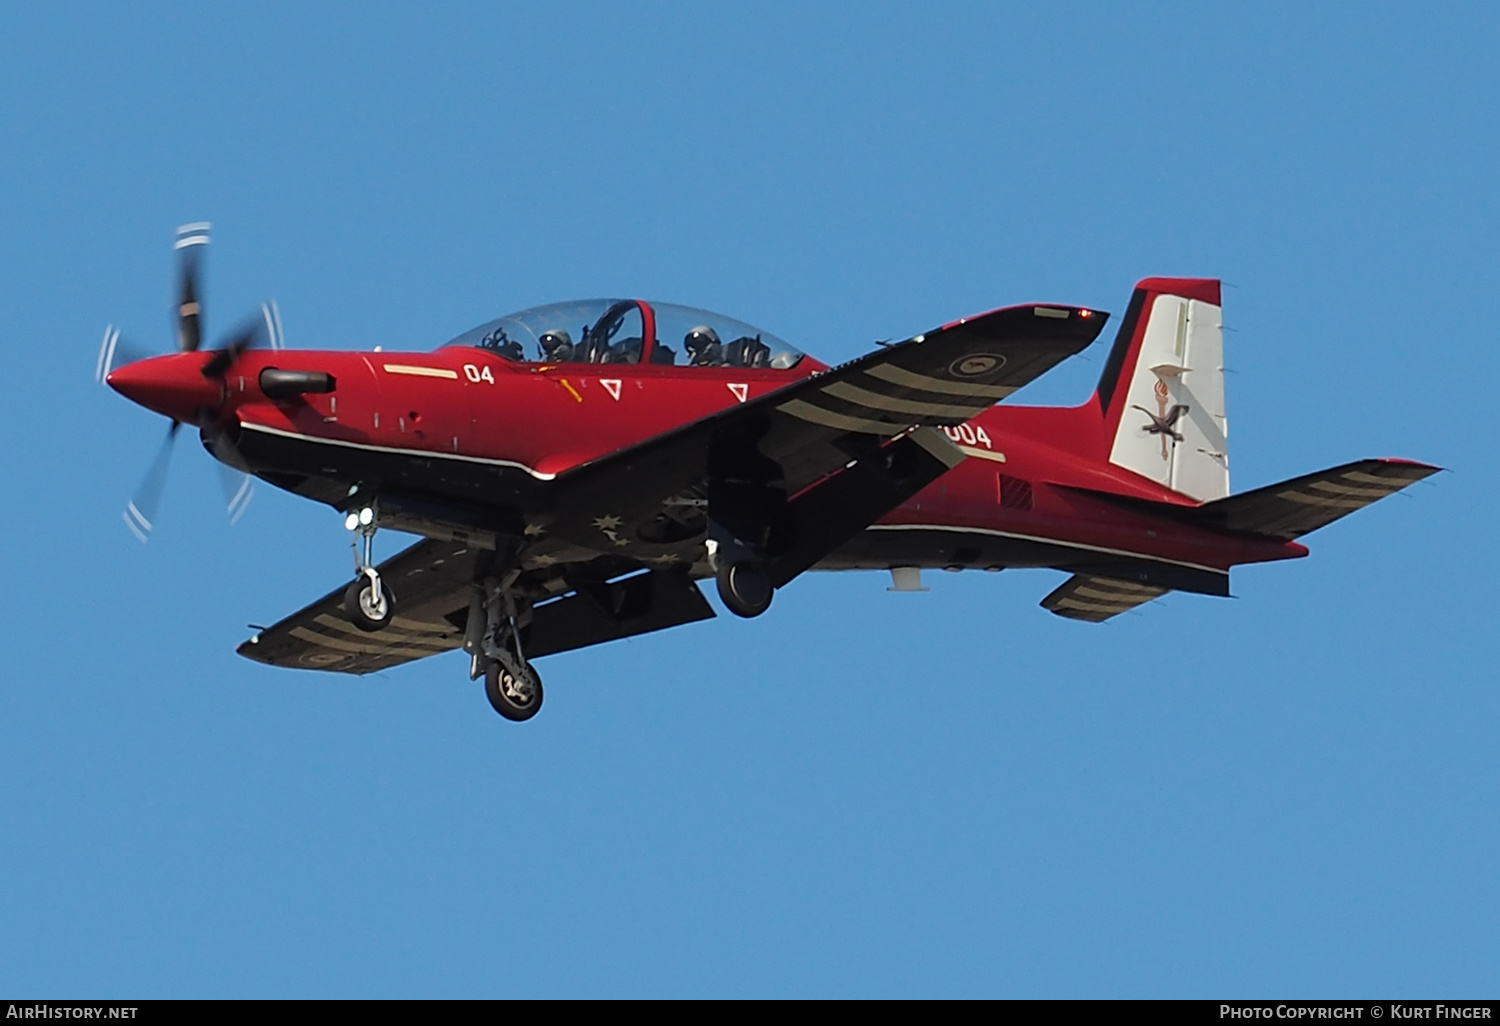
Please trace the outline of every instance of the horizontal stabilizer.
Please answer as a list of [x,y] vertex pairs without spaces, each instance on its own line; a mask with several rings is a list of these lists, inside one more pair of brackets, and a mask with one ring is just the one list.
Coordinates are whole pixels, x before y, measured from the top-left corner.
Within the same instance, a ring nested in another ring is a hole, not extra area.
[[1168,589],[1096,575],[1075,574],[1040,602],[1043,607],[1060,616],[1090,622],[1101,622],[1166,594]]
[[1222,530],[1290,540],[1314,531],[1437,472],[1441,468],[1403,460],[1371,459],[1354,462],[1204,504],[1192,511],[1192,518],[1200,524]]

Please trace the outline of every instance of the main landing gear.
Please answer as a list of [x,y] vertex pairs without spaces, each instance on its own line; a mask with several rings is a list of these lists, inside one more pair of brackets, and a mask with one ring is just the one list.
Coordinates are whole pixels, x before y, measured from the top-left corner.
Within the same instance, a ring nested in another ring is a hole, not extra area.
[[496,712],[506,719],[519,722],[531,719],[540,708],[543,700],[542,682],[538,673],[525,657],[522,647],[514,583],[521,573],[515,569],[502,580],[490,577],[477,587],[470,604],[464,647],[471,655],[471,678],[483,676],[486,697]]
[[390,624],[394,613],[395,600],[373,564],[373,539],[377,529],[375,510],[371,505],[347,514],[345,524],[349,530],[357,532],[357,540],[353,543],[356,572],[355,579],[344,594],[344,608],[354,626],[366,632],[377,632]]
[[774,596],[774,588],[764,567],[759,561],[751,559],[741,559],[733,562],[722,561],[716,572],[716,581],[718,593],[726,608],[740,617],[752,618],[764,613],[769,607]]
[[759,616],[768,609],[774,597],[775,589],[764,560],[759,553],[735,539],[726,531],[711,523],[708,550],[710,564],[714,568],[718,593],[725,606],[736,615],[747,618]]
[[[515,568],[501,580],[490,577],[476,587],[471,601],[463,647],[471,656],[471,680],[483,676],[485,693],[495,711],[511,721],[524,721],[535,715],[543,702],[542,679],[523,654],[520,629],[530,609],[518,610],[518,594],[514,586],[521,572]],[[353,543],[356,577],[344,594],[344,609],[351,622],[361,631],[378,632],[392,623],[396,601],[373,563],[373,540],[379,520],[372,504],[349,512],[344,520],[347,529],[357,534]]]

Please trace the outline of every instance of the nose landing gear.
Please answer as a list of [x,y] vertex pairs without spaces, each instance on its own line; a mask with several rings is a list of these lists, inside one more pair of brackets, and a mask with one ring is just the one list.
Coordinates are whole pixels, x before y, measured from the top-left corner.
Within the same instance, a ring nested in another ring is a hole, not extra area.
[[394,599],[374,568],[362,568],[360,574],[345,592],[344,607],[352,623],[361,630],[375,633],[390,624],[394,609]]
[[484,677],[485,694],[495,711],[504,718],[518,722],[528,720],[539,711],[543,698],[542,682],[536,670],[525,658],[521,641],[514,584],[519,575],[519,570],[510,572],[502,582],[490,576],[477,588],[471,601],[464,647],[471,655],[471,678]]
[[350,512],[345,519],[346,528],[357,532],[357,540],[353,544],[356,574],[344,597],[344,608],[354,626],[366,632],[377,632],[390,624],[394,613],[395,599],[380,577],[373,560],[373,539],[378,527],[376,514],[372,505],[359,510]]

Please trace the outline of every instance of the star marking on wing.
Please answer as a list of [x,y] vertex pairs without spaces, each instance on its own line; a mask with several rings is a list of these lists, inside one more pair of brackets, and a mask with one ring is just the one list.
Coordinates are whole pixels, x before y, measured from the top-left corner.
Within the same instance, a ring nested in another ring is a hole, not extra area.
[[539,537],[545,533],[546,527],[537,521],[526,524],[523,532],[526,537]]
[[676,554],[670,553],[665,553],[651,558],[651,562],[663,565],[669,565],[678,562],[679,558]]
[[538,567],[550,567],[559,561],[553,556],[545,553],[532,557],[531,562]]
[[617,532],[622,523],[622,518],[611,514],[607,514],[593,519],[593,524],[618,548],[629,544],[628,540],[620,538]]

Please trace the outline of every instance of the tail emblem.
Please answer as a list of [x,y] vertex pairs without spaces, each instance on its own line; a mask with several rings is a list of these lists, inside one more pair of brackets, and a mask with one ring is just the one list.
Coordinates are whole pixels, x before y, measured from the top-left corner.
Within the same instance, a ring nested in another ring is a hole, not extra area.
[[1169,438],[1173,443],[1184,440],[1183,435],[1176,430],[1175,425],[1190,408],[1184,404],[1175,404],[1168,408],[1169,396],[1168,389],[1165,382],[1159,379],[1153,389],[1159,411],[1155,414],[1139,405],[1133,403],[1132,407],[1146,414],[1149,422],[1142,428],[1146,434],[1161,435],[1161,457],[1163,461],[1169,460]]

